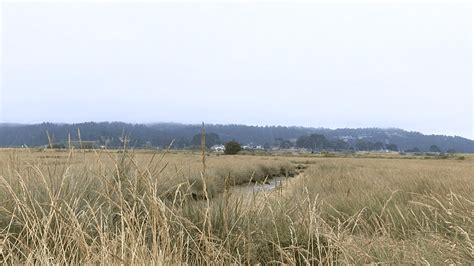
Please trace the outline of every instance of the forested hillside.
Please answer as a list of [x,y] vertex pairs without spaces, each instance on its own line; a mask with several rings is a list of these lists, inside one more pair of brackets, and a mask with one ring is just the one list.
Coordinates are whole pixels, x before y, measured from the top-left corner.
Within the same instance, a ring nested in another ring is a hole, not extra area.
[[[48,145],[48,133],[53,143],[64,143],[68,141],[69,135],[72,140],[79,140],[79,135],[82,141],[94,141],[99,145],[106,145],[110,147],[118,147],[123,145],[123,137],[128,137],[130,146],[135,147],[151,146],[156,147],[166,147],[174,140],[174,148],[186,148],[193,145],[193,137],[200,133],[201,125],[189,125],[170,123],[146,124],[131,124],[119,122],[89,122],[76,124],[60,124],[46,123],[31,125],[7,124],[0,124],[0,147],[20,147],[25,145],[29,147]],[[363,147],[364,143],[374,144],[395,144],[399,150],[410,150],[416,148],[421,151],[429,151],[431,146],[436,145],[442,151],[454,150],[458,152],[474,153],[474,141],[465,138],[439,135],[426,135],[416,132],[410,132],[400,129],[363,128],[355,129],[336,129],[272,126],[220,125],[205,125],[206,132],[218,134],[212,141],[216,143],[235,140],[243,144],[251,144],[266,146],[277,146],[283,143],[287,146],[297,146],[296,139],[313,134],[323,135],[328,141],[342,143],[342,147]]]

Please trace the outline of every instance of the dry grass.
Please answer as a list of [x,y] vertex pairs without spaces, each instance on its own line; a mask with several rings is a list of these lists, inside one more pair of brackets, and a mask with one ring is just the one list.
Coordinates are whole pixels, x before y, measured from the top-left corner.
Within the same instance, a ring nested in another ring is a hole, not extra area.
[[474,260],[473,240],[474,232],[474,161],[439,160],[359,159],[333,159],[320,159],[313,161],[313,167],[309,168],[304,178],[287,193],[293,195],[299,195],[305,192],[309,195],[317,195],[322,204],[321,218],[333,228],[345,228],[339,236],[340,244],[350,262],[366,263],[371,262],[424,263],[468,263]]
[[[101,151],[95,152],[45,152],[21,150],[2,150],[0,156],[0,263],[47,263],[154,264],[267,263],[307,264],[352,263],[470,263],[474,258],[473,248],[474,230],[474,166],[472,158],[468,157],[464,160],[411,160],[364,158],[327,158],[268,156],[206,156],[206,171],[203,176],[200,154],[182,153],[155,154],[139,152],[115,153]],[[303,175],[281,191],[263,192],[256,195],[235,193],[230,186],[277,175],[292,175],[296,164],[308,165]]]

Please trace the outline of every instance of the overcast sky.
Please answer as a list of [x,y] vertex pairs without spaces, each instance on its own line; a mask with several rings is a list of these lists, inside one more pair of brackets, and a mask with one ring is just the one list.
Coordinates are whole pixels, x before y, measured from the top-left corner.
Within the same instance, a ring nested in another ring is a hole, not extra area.
[[233,123],[259,125],[292,125],[337,128],[342,127],[396,127],[428,133],[458,135],[474,139],[472,76],[472,10],[470,4],[338,4],[215,4],[43,4],[10,4],[2,7],[2,70],[0,122],[38,123],[43,121],[60,122],[102,121],[149,122],[169,121],[187,123]]

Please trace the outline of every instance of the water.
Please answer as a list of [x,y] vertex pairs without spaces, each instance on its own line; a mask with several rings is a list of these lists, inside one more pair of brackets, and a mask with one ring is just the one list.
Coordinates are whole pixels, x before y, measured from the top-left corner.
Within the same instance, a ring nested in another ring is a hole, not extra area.
[[288,178],[283,176],[281,177],[277,177],[270,179],[265,183],[249,183],[237,186],[232,187],[232,191],[233,190],[237,192],[249,193],[266,192],[282,188],[285,186],[290,178]]

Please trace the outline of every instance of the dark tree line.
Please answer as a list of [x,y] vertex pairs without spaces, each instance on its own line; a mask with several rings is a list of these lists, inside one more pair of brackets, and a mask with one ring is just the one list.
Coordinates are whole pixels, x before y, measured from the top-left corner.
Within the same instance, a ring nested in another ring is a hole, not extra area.
[[[207,148],[209,148],[215,145],[222,144],[222,142],[220,139],[219,135],[218,135],[214,133],[206,133],[205,136],[205,143]],[[194,135],[191,141],[192,146],[196,147],[200,147],[201,143],[201,134],[198,134]]]
[[[433,144],[441,151],[474,152],[474,141],[464,138],[439,135],[426,135],[416,132],[410,132],[399,129],[364,128],[358,129],[334,129],[273,126],[219,125],[206,125],[206,132],[210,132],[207,137],[208,146],[214,143],[224,143],[233,140],[243,144],[251,143],[267,147],[276,146],[283,148],[293,147],[298,140],[300,144],[295,146],[317,148],[315,149],[328,148],[336,150],[354,149],[361,150],[378,150],[383,144],[385,149],[395,149],[390,144],[396,144],[398,149],[403,151],[416,148],[423,152],[430,151]],[[100,145],[106,145],[110,147],[121,147],[124,135],[130,140],[128,144],[134,147],[142,147],[148,144],[157,147],[167,147],[174,139],[173,148],[187,148],[197,144],[196,135],[200,134],[201,125],[187,125],[170,123],[150,124],[131,124],[119,122],[88,122],[76,124],[60,124],[46,123],[31,125],[0,124],[0,147],[20,147],[24,145],[31,147],[49,145],[47,131],[53,143],[57,144],[67,142],[69,135],[73,141],[79,139],[78,128],[82,140],[96,142]],[[308,138],[313,134],[324,136],[325,140],[320,137]]]
[[369,141],[357,140],[354,145],[347,141],[340,139],[332,140],[328,140],[324,135],[316,134],[310,134],[312,135],[304,136],[300,137],[296,142],[296,146],[300,148],[304,148],[315,151],[327,150],[342,151],[350,150],[365,151],[373,151],[382,150],[399,151],[397,144],[385,144],[379,141],[374,143]]

